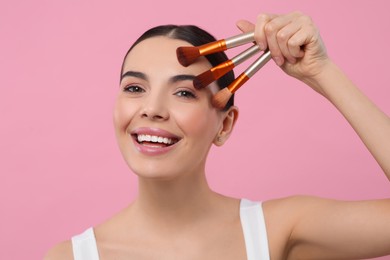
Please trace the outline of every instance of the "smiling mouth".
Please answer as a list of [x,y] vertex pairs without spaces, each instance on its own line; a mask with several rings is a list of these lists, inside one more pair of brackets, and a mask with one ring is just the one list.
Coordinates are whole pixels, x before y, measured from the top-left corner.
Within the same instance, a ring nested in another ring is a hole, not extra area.
[[153,135],[141,134],[132,134],[133,137],[137,142],[138,143],[142,145],[154,147],[167,147],[172,145],[178,142],[180,140],[177,138],[171,138]]

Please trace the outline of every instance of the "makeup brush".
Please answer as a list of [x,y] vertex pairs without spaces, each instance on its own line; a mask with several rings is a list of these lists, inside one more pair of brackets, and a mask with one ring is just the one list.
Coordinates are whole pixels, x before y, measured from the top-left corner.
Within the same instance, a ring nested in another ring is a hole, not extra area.
[[220,109],[224,108],[232,95],[246,82],[262,67],[271,59],[271,54],[269,50],[267,50],[257,59],[242,73],[227,87],[221,90],[213,97],[212,102],[213,106]]
[[247,43],[255,41],[254,36],[254,32],[249,32],[242,34],[238,35],[224,39],[212,42],[199,46],[188,46],[178,47],[176,51],[179,63],[186,67],[193,63],[198,57],[226,50],[230,48],[236,47]]
[[252,56],[260,51],[259,45],[254,45],[231,59],[226,61],[195,77],[193,81],[193,84],[196,89],[200,89],[205,87],[214,81],[218,79],[231,70]]

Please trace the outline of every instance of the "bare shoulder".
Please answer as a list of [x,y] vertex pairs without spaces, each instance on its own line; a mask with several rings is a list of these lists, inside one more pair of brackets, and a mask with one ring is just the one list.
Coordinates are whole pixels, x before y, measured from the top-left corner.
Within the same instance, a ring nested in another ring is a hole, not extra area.
[[353,202],[342,201],[338,200],[305,195],[297,195],[293,196],[282,198],[266,201],[263,205],[265,217],[267,217],[271,221],[277,221],[279,226],[281,221],[292,228],[298,223],[296,222],[300,222],[306,217],[312,217],[314,214],[329,210],[330,208],[335,209],[339,207],[344,207]]
[[296,195],[298,196],[294,196],[270,200],[263,203],[263,209],[267,232],[268,241],[271,254],[274,255],[275,259],[286,259],[289,252],[289,248],[291,247],[291,236],[295,228],[310,208],[317,207],[327,201],[321,198],[312,196]]
[[[267,224],[271,226],[271,228],[274,223],[278,226],[283,225],[283,227],[287,229],[291,229],[294,225],[302,216],[306,210],[310,208],[314,205],[319,205],[326,201],[326,200],[318,197],[302,195],[293,196],[275,199],[263,202],[263,209]],[[289,230],[285,231],[289,233]]]
[[73,256],[72,245],[70,240],[59,243],[59,244],[56,245],[47,252],[44,258],[44,260],[73,260]]
[[321,198],[321,197],[302,195],[293,196],[282,198],[267,201],[263,203],[263,208],[268,213],[273,215],[276,214],[276,215],[288,213],[289,216],[296,214],[300,214],[300,210],[310,209],[314,205],[320,206],[324,206],[328,204],[331,204],[339,202],[337,200]]
[[295,196],[286,198],[269,201],[263,205],[269,243],[271,253],[278,259],[315,259],[320,257],[326,259],[365,259],[377,256],[389,254],[390,242],[390,224],[388,220],[390,215],[390,199],[351,201],[328,199],[311,196]]

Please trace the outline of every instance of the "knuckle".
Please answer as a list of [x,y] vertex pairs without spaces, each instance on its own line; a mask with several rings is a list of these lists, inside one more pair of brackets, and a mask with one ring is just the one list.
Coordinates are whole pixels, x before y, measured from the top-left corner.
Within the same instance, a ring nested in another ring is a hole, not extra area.
[[260,21],[265,21],[269,20],[269,15],[264,13],[262,13],[263,14],[260,14],[257,16],[257,20]]
[[308,35],[312,37],[317,38],[319,33],[317,28],[313,25],[315,24],[311,24],[307,26],[306,29]]
[[300,21],[305,24],[312,24],[312,18],[309,16],[305,15],[301,15],[299,18]]
[[287,34],[285,32],[281,31],[279,31],[276,36],[279,41],[286,41],[288,38]]
[[272,35],[275,30],[275,25],[271,22],[269,22],[269,23],[265,25],[264,29],[266,34],[268,35]]
[[292,14],[295,16],[300,17],[300,16],[304,16],[304,14],[300,11],[294,11]]
[[309,31],[314,35],[318,33],[318,31],[317,27],[314,26],[314,24],[311,24],[309,28]]
[[297,40],[299,39],[294,38],[290,38],[287,43],[288,45],[288,46],[292,47],[296,47],[300,45],[299,41]]

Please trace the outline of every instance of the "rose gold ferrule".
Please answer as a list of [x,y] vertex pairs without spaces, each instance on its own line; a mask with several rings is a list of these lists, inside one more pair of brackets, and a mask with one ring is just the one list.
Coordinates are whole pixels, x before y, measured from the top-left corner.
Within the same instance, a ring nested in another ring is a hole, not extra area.
[[235,65],[232,60],[228,60],[216,66],[209,70],[213,73],[213,74],[216,79],[218,79],[231,70],[235,67]]
[[222,51],[224,51],[227,49],[226,46],[225,40],[217,40],[219,41],[212,42],[198,47],[199,51],[199,52],[201,56],[210,54]]
[[242,73],[227,87],[228,89],[231,93],[235,93],[243,84],[249,80],[249,77],[244,73]]

